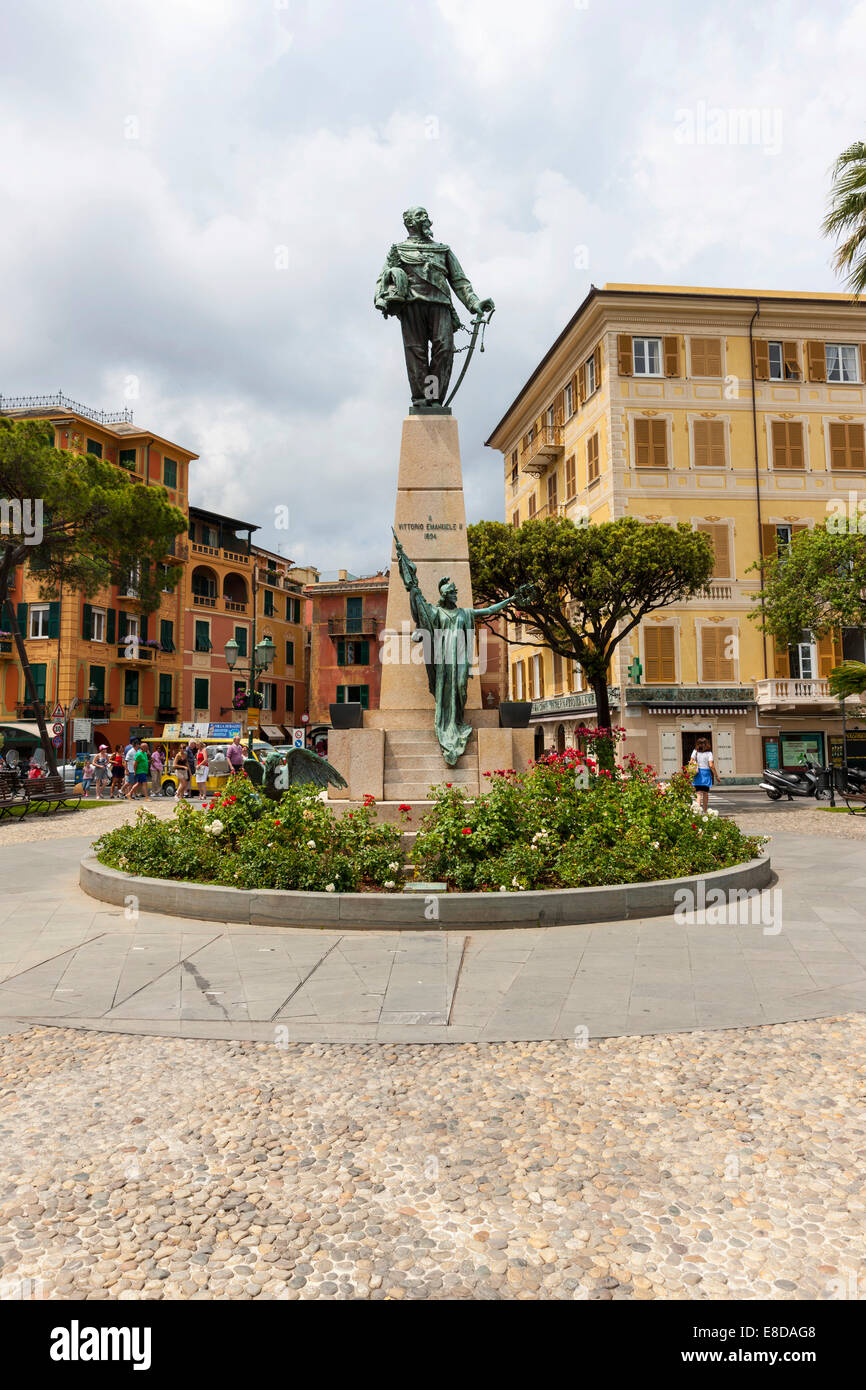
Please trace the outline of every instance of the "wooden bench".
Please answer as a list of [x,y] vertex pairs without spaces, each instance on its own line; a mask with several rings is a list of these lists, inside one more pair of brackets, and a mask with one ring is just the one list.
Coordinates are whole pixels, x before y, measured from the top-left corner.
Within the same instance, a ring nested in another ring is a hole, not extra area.
[[48,774],[25,784],[25,795],[30,805],[45,805],[49,811],[53,808],[55,811],[61,808],[74,809],[80,804],[81,796],[68,791],[61,775]]
[[[866,792],[841,792],[839,793],[845,801],[848,810],[850,814],[855,815],[866,813]],[[858,803],[858,806],[852,806],[852,803]]]
[[11,815],[14,808],[22,808],[25,815],[29,809],[29,800],[15,773],[7,770],[0,770],[0,820],[7,815]]

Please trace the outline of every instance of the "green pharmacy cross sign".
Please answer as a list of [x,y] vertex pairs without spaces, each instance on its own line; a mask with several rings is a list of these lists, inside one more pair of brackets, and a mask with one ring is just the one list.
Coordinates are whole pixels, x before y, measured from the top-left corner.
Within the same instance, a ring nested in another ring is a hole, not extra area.
[[635,656],[628,668],[628,676],[633,685],[640,685],[643,668],[639,659]]

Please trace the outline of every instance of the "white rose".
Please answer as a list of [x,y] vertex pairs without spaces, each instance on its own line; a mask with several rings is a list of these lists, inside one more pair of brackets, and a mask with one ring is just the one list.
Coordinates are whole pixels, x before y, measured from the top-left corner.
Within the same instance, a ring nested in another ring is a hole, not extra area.
[[500,885],[499,890],[501,892],[507,892],[508,890],[506,886],[504,885]]
[[660,847],[660,842],[656,841],[652,844],[654,849],[659,849]]
[[206,827],[208,833],[214,836],[218,836],[222,833],[224,826],[222,822],[218,820],[215,820]]
[[387,889],[392,889],[396,886],[394,880],[385,881],[384,886]]
[[307,847],[312,848],[312,849],[316,848],[316,842],[313,840],[309,840],[307,843]]
[[400,867],[399,862],[390,862],[388,868],[393,872],[397,872]]
[[335,883],[329,883],[326,887],[325,891],[330,893],[335,891]]

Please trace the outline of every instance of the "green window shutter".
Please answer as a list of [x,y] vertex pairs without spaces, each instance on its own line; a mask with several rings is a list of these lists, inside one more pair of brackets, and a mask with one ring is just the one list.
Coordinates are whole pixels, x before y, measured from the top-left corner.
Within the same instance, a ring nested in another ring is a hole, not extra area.
[[140,620],[140,624],[139,637],[142,642],[146,641],[148,637],[148,615],[142,613]]
[[336,703],[340,704],[345,703],[345,696],[346,686],[338,685],[336,692]]
[[365,666],[369,665],[369,640],[365,639],[357,645],[359,649],[356,664]]
[[238,655],[246,659],[248,651],[247,641],[248,633],[246,627],[236,627],[234,636],[238,646]]
[[89,671],[88,687],[92,686],[97,690],[96,702],[104,702],[105,694],[105,668],[102,666],[90,666]]
[[286,606],[286,621],[292,621],[292,599],[288,596],[286,596],[285,604]]
[[173,622],[170,620],[160,619],[160,644],[163,651],[169,653],[174,651],[173,630]]
[[360,695],[360,703],[365,710],[369,707],[369,687],[366,685],[359,687]]
[[93,619],[92,606],[84,602],[82,609],[82,638],[86,640],[92,640],[93,630]]
[[28,634],[28,603],[18,603],[16,613],[17,624],[22,637],[26,638]]
[[47,665],[44,663],[30,663],[30,670],[36,693],[36,700],[44,704],[46,691]]
[[124,610],[118,610],[117,617],[117,638],[118,644],[126,640],[128,616]]
[[115,642],[116,638],[116,614],[114,609],[108,607],[106,622],[106,641],[110,644]]
[[163,461],[164,477],[164,482],[165,486],[172,489],[176,489],[177,485],[177,462],[165,456]]
[[194,683],[194,708],[198,710],[203,710],[209,708],[209,682],[207,678],[195,678]]
[[172,703],[172,675],[162,671],[159,676],[159,691],[158,702],[160,707],[171,707]]
[[61,606],[59,601],[54,601],[49,603],[48,620],[48,637],[55,639],[59,637],[60,633],[60,614]]
[[128,705],[137,706],[139,702],[139,674],[137,670],[126,670],[124,674],[124,704]]
[[287,667],[294,667],[294,642],[287,639],[285,646],[285,662]]
[[285,706],[286,712],[293,712],[294,708],[294,686],[290,684],[286,686],[285,693]]
[[340,666],[346,666],[346,645],[344,639],[338,639],[337,646],[337,664]]

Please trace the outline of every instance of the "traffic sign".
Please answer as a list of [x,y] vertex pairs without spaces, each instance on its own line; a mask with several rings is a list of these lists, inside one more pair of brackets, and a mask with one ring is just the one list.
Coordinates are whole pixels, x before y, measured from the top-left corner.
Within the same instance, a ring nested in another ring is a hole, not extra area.
[[61,748],[63,744],[63,739],[62,735],[56,735],[52,741],[55,748]]
[[55,720],[65,720],[65,711],[62,705],[58,703],[53,710],[52,717]]
[[303,713],[301,716],[301,722],[305,724],[309,721],[310,717],[308,713]]
[[59,735],[63,733],[64,728],[64,724],[60,722],[55,722],[52,726],[52,731],[55,735]]
[[292,738],[293,748],[305,748],[305,739],[306,731],[304,727],[297,727],[292,729]]

